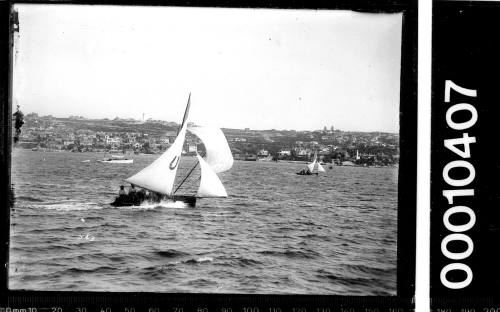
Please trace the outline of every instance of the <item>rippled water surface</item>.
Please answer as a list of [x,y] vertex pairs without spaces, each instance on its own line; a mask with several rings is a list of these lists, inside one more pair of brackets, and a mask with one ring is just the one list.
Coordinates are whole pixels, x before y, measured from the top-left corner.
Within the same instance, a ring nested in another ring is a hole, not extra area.
[[[334,167],[321,176],[301,176],[294,174],[304,166],[296,163],[252,162],[236,161],[232,169],[220,175],[229,195],[228,199],[199,199],[195,208],[169,204],[114,208],[108,205],[114,198],[122,179],[140,170],[155,159],[158,155],[133,155],[134,163],[127,165],[97,163],[103,154],[56,152],[39,152],[15,149],[13,153],[12,178],[16,201],[11,213],[11,231],[9,287],[14,289],[88,291],[126,291],[230,293],[287,293],[353,295],[396,295],[397,168]],[[180,169],[185,169],[194,164],[194,158],[183,157]]]

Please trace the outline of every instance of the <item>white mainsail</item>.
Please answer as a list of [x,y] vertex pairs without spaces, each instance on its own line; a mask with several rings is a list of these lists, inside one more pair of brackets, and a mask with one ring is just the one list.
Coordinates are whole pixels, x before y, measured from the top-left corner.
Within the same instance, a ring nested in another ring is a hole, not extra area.
[[220,128],[201,126],[193,126],[188,128],[188,130],[199,138],[200,138],[204,145],[206,150],[206,154],[204,159],[214,172],[217,173],[223,172],[229,170],[233,164],[233,158],[227,140]]
[[317,154],[315,151],[313,162],[307,165],[308,168],[310,172],[313,172],[317,163]]
[[208,163],[197,153],[197,157],[200,165],[201,173],[200,185],[197,193],[197,197],[227,197],[227,193],[222,183],[218,177],[216,173]]
[[177,170],[183,147],[185,138],[187,123],[185,123],[182,127],[176,139],[169,149],[151,164],[136,174],[125,180],[126,181],[152,191],[167,195],[171,195]]
[[130,183],[146,189],[166,195],[172,195],[172,191],[185,139],[187,128],[187,119],[190,106],[190,93],[188,100],[181,127],[175,140],[169,149],[151,164],[136,174],[124,180]]
[[315,159],[312,163],[307,165],[308,168],[310,172],[313,172],[316,164],[316,160]]

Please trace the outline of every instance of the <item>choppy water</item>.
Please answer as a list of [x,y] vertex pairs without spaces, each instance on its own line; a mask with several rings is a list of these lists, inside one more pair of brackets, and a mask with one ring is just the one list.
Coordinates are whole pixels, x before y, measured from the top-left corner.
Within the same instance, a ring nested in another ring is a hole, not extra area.
[[[229,293],[287,293],[353,295],[396,295],[397,175],[397,168],[381,168],[336,167],[319,176],[299,176],[295,174],[303,165],[294,163],[254,162],[235,161],[233,169],[220,175],[230,197],[226,199],[200,199],[195,208],[170,205],[115,208],[109,207],[123,179],[138,171],[155,159],[156,155],[133,155],[133,165],[105,164],[95,162],[103,154],[43,152],[15,149],[13,153],[12,180],[15,189],[16,201],[11,214],[11,233],[9,283],[11,289],[92,291],[129,291]],[[186,168],[194,162],[194,158],[183,158],[180,165]]]

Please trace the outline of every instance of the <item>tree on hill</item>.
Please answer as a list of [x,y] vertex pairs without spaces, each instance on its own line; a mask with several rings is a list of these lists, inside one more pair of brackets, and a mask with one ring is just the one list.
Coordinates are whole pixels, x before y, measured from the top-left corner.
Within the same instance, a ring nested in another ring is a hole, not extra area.
[[21,127],[23,126],[24,122],[24,114],[20,111],[20,107],[21,106],[17,105],[17,109],[15,113],[13,114],[14,120],[15,132],[14,139],[14,143],[17,143],[21,134]]

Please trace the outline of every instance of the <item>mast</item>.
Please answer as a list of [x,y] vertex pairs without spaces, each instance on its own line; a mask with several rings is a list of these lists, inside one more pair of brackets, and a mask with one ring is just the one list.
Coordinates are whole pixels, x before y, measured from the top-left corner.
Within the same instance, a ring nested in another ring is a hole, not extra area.
[[177,135],[178,135],[183,126],[187,120],[188,113],[190,108],[190,101],[191,93],[190,91],[189,95],[186,108],[185,111],[182,122],[178,129]]
[[[190,108],[190,103],[191,91],[189,94],[187,105],[183,118],[182,122],[178,130],[178,134],[187,120],[188,113]],[[179,185],[171,194],[172,195],[180,188],[192,173],[197,166],[198,164],[198,162],[196,162],[196,163],[191,169],[188,173],[183,179]]]

